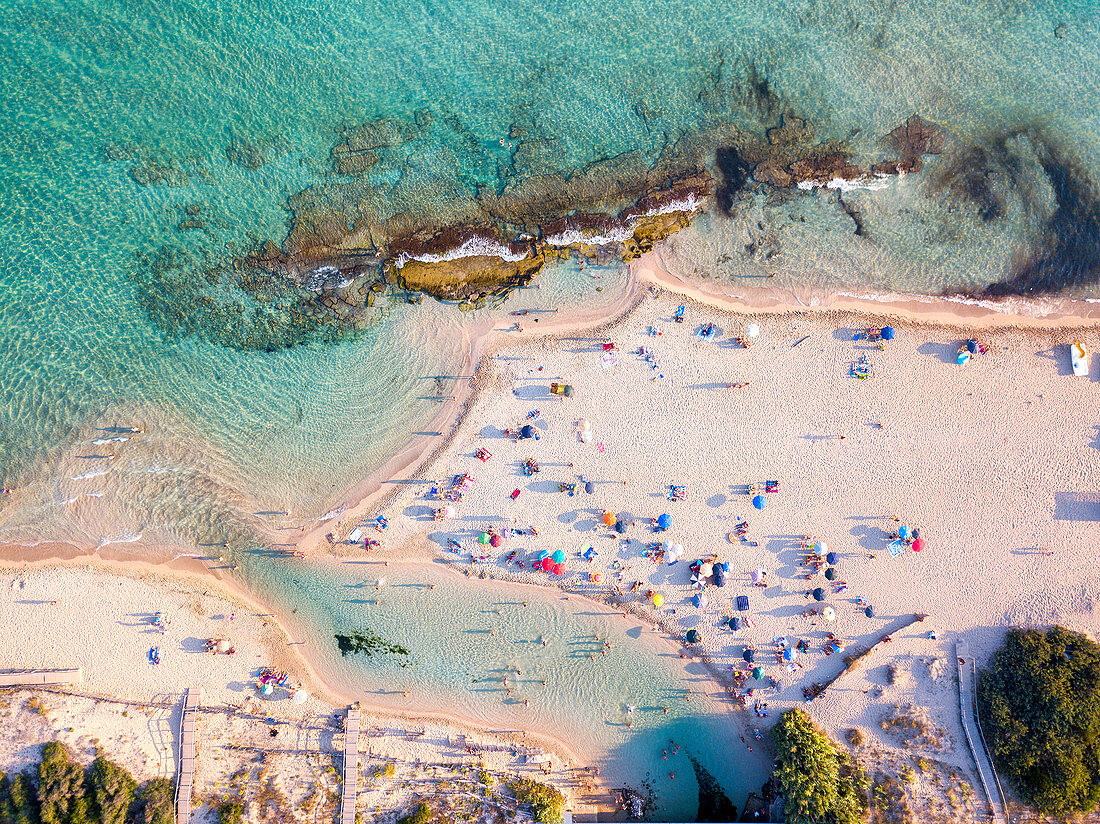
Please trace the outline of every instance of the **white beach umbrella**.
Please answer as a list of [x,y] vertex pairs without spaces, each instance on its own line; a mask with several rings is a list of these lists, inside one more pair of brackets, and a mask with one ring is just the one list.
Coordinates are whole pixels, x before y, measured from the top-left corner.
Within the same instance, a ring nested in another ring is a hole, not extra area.
[[827,543],[823,541],[818,541],[815,548],[815,551],[822,555],[828,554],[829,550]]
[[747,326],[746,333],[750,338],[755,338],[759,336],[761,330],[759,325],[755,323],[752,323]]
[[822,614],[826,620],[831,621],[836,621],[836,615],[834,609],[831,607],[827,606],[823,609]]
[[700,576],[704,578],[708,577],[713,574],[713,566],[710,562],[705,562],[700,565],[699,572]]
[[300,690],[296,691],[293,697],[293,701],[298,704],[304,704],[308,698],[307,692],[303,689],[298,689]]

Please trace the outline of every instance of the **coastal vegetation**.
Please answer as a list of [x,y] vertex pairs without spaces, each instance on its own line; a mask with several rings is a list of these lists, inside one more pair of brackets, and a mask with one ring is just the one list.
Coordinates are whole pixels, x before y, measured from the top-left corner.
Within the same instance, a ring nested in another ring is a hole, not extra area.
[[1061,816],[1093,810],[1100,796],[1100,646],[1083,635],[1058,626],[1046,630],[1011,629],[978,682],[979,717],[998,769],[1009,779],[1023,801],[1043,814]]
[[11,775],[0,774],[0,824],[170,824],[174,823],[173,784],[167,779],[153,779],[141,785],[124,769],[101,755],[86,769],[75,760],[67,747],[59,742],[49,742],[42,746],[42,759],[36,772]]
[[816,727],[807,713],[799,707],[784,713],[772,731],[776,749],[776,765],[774,775],[785,797],[786,821],[790,824],[855,824],[864,820],[867,811],[866,790],[867,781],[857,761],[849,754],[831,741],[825,733]]
[[431,820],[432,812],[426,803],[421,800],[411,812],[403,816],[398,820],[397,824],[427,824]]
[[509,782],[508,786],[520,804],[531,807],[535,821],[539,824],[562,824],[565,800],[561,792],[551,786],[529,779],[517,779]]

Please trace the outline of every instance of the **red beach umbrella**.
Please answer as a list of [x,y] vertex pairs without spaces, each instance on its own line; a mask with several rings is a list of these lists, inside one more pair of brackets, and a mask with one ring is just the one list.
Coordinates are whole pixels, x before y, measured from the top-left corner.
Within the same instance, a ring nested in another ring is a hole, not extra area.
[[564,573],[564,564],[558,563],[553,565],[553,574],[560,576]]
[[490,545],[495,548],[501,547],[502,543],[502,539],[500,535],[494,534],[490,538]]
[[919,552],[923,550],[924,546],[924,538],[916,538],[913,543],[912,547],[915,552]]
[[553,569],[553,562],[551,558],[548,557],[543,559],[542,563],[542,567],[544,571],[549,572]]

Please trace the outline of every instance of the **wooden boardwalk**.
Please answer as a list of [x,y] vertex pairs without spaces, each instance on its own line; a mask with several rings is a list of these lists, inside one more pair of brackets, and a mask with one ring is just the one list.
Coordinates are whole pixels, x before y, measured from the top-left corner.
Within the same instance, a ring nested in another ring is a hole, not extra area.
[[360,710],[353,706],[348,709],[345,722],[345,735],[343,757],[343,778],[342,795],[340,811],[340,824],[355,824],[356,803],[359,767],[358,750],[360,723]]
[[200,689],[188,688],[185,697],[181,720],[177,766],[177,777],[175,790],[176,818],[177,824],[186,824],[190,821],[195,755],[195,734],[197,709],[200,698]]
[[974,682],[975,665],[965,642],[956,642],[956,661],[958,668],[961,718],[965,736],[976,761],[979,777],[990,809],[992,824],[1005,824],[1004,804],[999,782],[985,745],[984,737],[977,722],[975,709]]
[[31,670],[0,673],[0,687],[39,686],[81,683],[83,679],[81,667],[70,669],[40,670]]

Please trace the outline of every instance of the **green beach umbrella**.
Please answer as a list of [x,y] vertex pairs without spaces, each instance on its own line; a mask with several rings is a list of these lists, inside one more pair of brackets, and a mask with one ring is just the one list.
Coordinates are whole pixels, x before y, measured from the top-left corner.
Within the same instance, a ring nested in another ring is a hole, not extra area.
[[491,539],[488,533],[482,532],[478,537],[478,542],[484,545],[489,544]]
[[754,678],[758,680],[762,679],[764,671],[763,671],[762,667],[758,666],[754,668],[752,673]]

